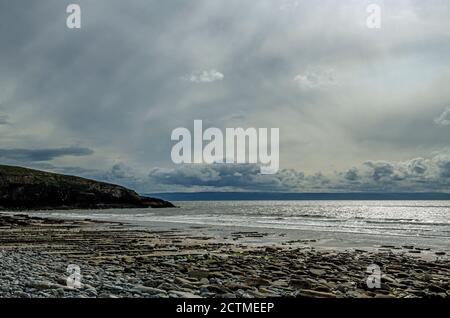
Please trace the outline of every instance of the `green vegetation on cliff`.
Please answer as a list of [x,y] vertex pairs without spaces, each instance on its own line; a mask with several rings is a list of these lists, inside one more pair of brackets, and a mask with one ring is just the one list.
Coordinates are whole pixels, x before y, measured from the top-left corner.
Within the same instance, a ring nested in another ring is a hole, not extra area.
[[171,203],[163,200],[139,196],[136,192],[121,186],[100,182],[79,177],[52,173],[20,167],[0,165],[0,210],[21,210],[44,209],[93,209],[116,208],[174,207]]

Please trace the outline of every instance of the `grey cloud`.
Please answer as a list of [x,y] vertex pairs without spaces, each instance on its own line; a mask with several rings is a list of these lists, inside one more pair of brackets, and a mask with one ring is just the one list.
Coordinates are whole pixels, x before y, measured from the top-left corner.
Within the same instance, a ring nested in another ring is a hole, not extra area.
[[[87,144],[95,150],[95,159],[81,163],[78,157],[64,159],[68,165],[98,171],[116,161],[132,162],[138,171],[148,171],[155,166],[170,169],[170,132],[177,127],[191,127],[195,118],[215,127],[281,127],[282,164],[289,168],[272,177],[259,176],[246,169],[236,172],[249,178],[237,177],[241,188],[308,189],[358,187],[376,187],[374,178],[392,186],[416,178],[432,178],[445,175],[446,163],[432,164],[427,160],[399,169],[392,158],[410,158],[422,156],[449,143],[441,128],[431,122],[448,102],[450,78],[442,72],[443,66],[448,68],[450,52],[448,32],[450,26],[448,2],[439,0],[421,1],[391,1],[384,4],[386,15],[401,15],[405,12],[414,19],[385,19],[381,30],[371,33],[365,26],[367,1],[346,0],[294,1],[200,0],[196,1],[120,0],[76,1],[82,8],[82,30],[68,30],[65,26],[65,3],[57,0],[27,1],[0,2],[0,61],[1,111],[13,124],[0,126],[0,141],[5,149],[28,149],[35,145],[44,148],[60,145]],[[199,187],[213,187],[217,177],[219,186],[232,187],[234,178],[224,167],[197,171],[156,171],[150,176],[132,176],[136,173],[120,165],[108,171],[98,173],[97,177],[148,187],[159,186],[162,181],[167,188],[189,186],[184,180],[189,179]],[[340,178],[331,175],[333,169],[345,171],[356,165],[359,173]],[[375,157],[385,160],[393,170],[376,163],[357,165]],[[192,79],[206,85],[196,85],[179,79],[183,75],[195,75]],[[10,154],[23,160],[34,160],[31,154]],[[299,89],[299,85],[306,87],[327,87],[327,89]],[[219,78],[225,73],[223,80],[210,85],[205,84]],[[330,77],[326,70],[334,70]]]
[[191,74],[187,76],[182,77],[183,80],[189,81],[195,83],[211,83],[216,81],[220,81],[224,79],[224,74],[214,69],[210,70],[200,71],[198,71]]
[[299,74],[295,76],[294,80],[299,87],[303,89],[312,89],[325,88],[328,86],[335,85],[336,83],[335,75],[333,70],[307,70],[306,72]]
[[9,124],[8,117],[9,116],[0,115],[0,125],[4,125]]
[[448,106],[441,115],[434,120],[436,124],[444,126],[446,126],[450,125],[450,106]]
[[417,158],[402,162],[369,161],[349,170],[328,175],[319,172],[311,175],[292,169],[285,169],[274,175],[260,175],[258,165],[229,165],[225,164],[180,166],[172,169],[165,169],[155,168],[150,172],[149,177],[153,184],[161,184],[186,187],[184,188],[196,187],[200,189],[263,191],[291,191],[295,192],[328,191],[344,192],[349,191],[390,191],[394,192],[411,191],[448,191],[450,184],[450,151],[445,150],[428,158]]
[[152,170],[149,175],[149,179],[155,184],[160,184],[182,186],[187,189],[192,187],[203,190],[227,190],[250,191],[309,191],[322,189],[330,183],[330,179],[319,172],[308,177],[304,173],[291,169],[285,169],[274,175],[260,175],[260,166],[248,164],[241,165],[225,164],[215,164],[211,165],[193,165],[177,167],[172,169],[161,169],[157,168]]
[[393,176],[394,172],[394,168],[390,163],[384,162],[366,162],[365,165],[367,165],[373,172],[372,177],[374,181],[380,181],[387,178],[391,178]]
[[423,175],[427,170],[428,169],[426,160],[422,158],[416,158],[418,159],[413,159],[408,162],[407,166],[412,175]]
[[59,157],[68,156],[87,156],[93,154],[93,150],[88,148],[72,147],[66,148],[60,148],[38,149],[0,149],[0,158],[19,161],[24,162],[34,162],[49,161]]
[[350,181],[354,181],[359,179],[358,169],[354,168],[351,168],[353,169],[349,169],[346,173],[345,171],[345,179],[346,179]]
[[193,165],[177,167],[172,169],[162,169],[154,168],[149,174],[149,178],[156,183],[180,185],[187,187],[198,187],[196,186],[224,188],[229,187],[239,188],[270,187],[277,186],[277,182],[268,178],[263,178],[259,173],[260,167],[256,165],[242,165],[220,164],[215,164],[211,165]]
[[309,174],[293,169],[283,169],[274,175],[261,175],[259,165],[236,165],[231,164],[191,165],[184,165],[171,168],[154,168],[147,174],[141,173],[122,162],[115,164],[108,170],[85,169],[76,167],[57,167],[47,163],[35,163],[31,167],[62,173],[71,174],[126,186],[142,193],[180,191],[261,191],[284,192],[433,192],[447,192],[450,186],[450,150],[444,150],[429,157],[396,162],[376,161],[369,161],[345,171],[340,171],[327,175],[320,172]]
[[[340,184],[343,189],[348,188],[353,188],[363,191],[369,190],[376,191],[448,191],[450,184],[450,150],[445,150],[427,158],[417,158],[406,161],[399,162],[371,161],[365,163],[360,167],[352,169],[358,169],[358,176],[352,179],[352,181],[357,181],[356,185],[344,181],[348,179],[346,174],[341,180],[337,179],[337,184]],[[344,175],[339,173],[338,176]]]
[[281,5],[279,6],[279,10],[286,11],[290,12],[295,11],[300,7],[300,1],[295,0],[288,0],[286,1],[282,1]]
[[120,163],[116,164],[112,167],[110,172],[112,177],[114,178],[125,179],[133,178],[135,174],[131,168],[127,166],[123,163]]

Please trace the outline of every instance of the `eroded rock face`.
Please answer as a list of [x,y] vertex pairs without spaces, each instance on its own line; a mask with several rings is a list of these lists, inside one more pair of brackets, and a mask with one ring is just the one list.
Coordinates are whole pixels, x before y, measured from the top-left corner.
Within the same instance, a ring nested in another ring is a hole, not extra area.
[[76,209],[80,208],[91,209],[114,208],[138,208],[153,207],[157,208],[170,207],[174,207],[171,203],[163,200],[139,196],[136,192],[121,186],[100,182],[79,177],[62,175],[19,167],[0,165],[0,209],[26,210],[37,209]]

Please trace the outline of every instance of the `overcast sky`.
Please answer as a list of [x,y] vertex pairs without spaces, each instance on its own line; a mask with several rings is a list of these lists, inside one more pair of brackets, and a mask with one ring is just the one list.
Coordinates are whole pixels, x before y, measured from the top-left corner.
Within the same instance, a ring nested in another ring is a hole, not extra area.
[[[66,7],[70,2],[55,0],[27,1],[0,1],[0,162],[95,178],[129,186],[141,192],[218,190],[285,191],[449,191],[450,180],[450,2],[446,0],[415,1],[247,0],[119,0],[73,1],[82,7],[82,27],[78,31],[66,28]],[[280,173],[264,177],[254,165],[211,165],[175,166],[171,160],[171,131],[178,127],[193,128],[193,119],[202,119],[205,127],[253,127],[280,128]],[[366,6],[377,2],[381,7],[382,29],[368,29]]]

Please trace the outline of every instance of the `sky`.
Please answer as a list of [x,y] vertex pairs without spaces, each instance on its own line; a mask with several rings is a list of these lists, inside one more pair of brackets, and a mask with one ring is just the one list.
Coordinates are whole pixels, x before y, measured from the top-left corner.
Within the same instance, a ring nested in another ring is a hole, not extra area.
[[[64,1],[56,0],[26,1],[0,1],[0,163],[23,166],[92,178],[124,185],[143,193],[179,191],[388,192],[419,191],[450,191],[450,2],[443,0],[418,1],[310,0],[129,0]],[[175,165],[171,159],[171,132],[178,127],[192,128],[195,119],[202,120],[205,127],[280,128],[280,171],[273,175],[261,175],[257,165],[219,164]],[[81,6],[81,29],[68,29],[66,8],[71,2]],[[367,28],[367,6],[373,2],[381,7],[381,29]]]

